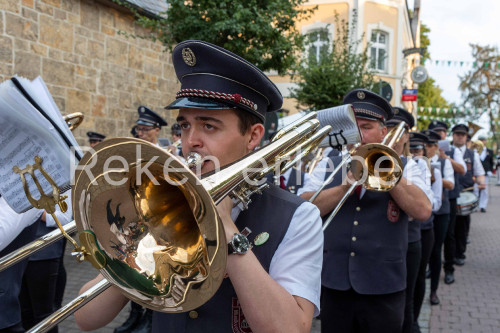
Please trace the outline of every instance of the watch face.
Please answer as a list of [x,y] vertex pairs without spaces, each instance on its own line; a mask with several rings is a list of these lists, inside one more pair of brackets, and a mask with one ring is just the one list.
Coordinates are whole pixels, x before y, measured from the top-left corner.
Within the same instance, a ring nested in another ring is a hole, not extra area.
[[240,253],[244,253],[248,251],[250,245],[248,240],[244,235],[240,234],[235,234],[233,238],[232,242],[235,252]]

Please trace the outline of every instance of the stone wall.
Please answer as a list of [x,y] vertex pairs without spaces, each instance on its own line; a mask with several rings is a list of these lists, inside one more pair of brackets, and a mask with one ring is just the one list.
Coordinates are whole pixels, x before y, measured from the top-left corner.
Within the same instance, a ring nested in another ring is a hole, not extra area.
[[[172,65],[170,53],[158,42],[154,43],[146,39],[126,37],[125,33],[144,37],[148,32],[133,22],[133,17],[126,11],[115,8],[105,1],[83,0],[0,0],[0,80],[3,81],[15,74],[31,79],[40,75],[44,80],[62,113],[82,112],[85,116],[84,123],[73,133],[81,145],[88,141],[85,133],[90,130],[110,136],[128,136],[131,128],[137,118],[137,106],[146,105],[165,117],[170,126],[173,122],[172,112],[163,109],[174,97],[179,85]],[[170,127],[162,129],[161,137],[170,137]]]

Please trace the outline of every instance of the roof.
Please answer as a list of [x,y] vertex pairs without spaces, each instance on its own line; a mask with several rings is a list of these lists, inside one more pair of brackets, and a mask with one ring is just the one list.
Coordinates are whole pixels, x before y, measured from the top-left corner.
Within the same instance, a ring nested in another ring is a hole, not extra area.
[[[155,15],[164,16],[169,6],[167,0],[127,0],[127,2],[144,10],[150,13]],[[164,15],[159,15],[162,14]]]

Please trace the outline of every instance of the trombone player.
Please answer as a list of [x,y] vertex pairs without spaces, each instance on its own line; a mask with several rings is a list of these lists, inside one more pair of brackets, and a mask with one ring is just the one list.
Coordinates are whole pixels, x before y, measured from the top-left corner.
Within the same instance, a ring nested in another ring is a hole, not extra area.
[[[410,159],[403,158],[405,167],[400,181],[390,192],[381,192],[367,191],[359,186],[346,202],[325,232],[325,242],[322,277],[322,332],[350,332],[356,330],[364,332],[401,332],[405,299],[406,277],[406,258],[408,223],[409,216],[419,220],[425,220],[431,215],[431,203],[423,191],[417,185],[422,185],[421,172],[417,164]],[[387,101],[373,92],[363,89],[355,89],[345,96],[343,103],[352,104],[361,133],[363,137],[361,144],[380,143],[387,133],[385,122],[393,117],[394,111]],[[317,197],[314,202],[318,207],[322,216],[327,217],[347,191],[351,184],[345,181],[338,174]],[[324,180],[329,177],[329,172],[316,168],[309,181],[299,193],[305,199],[311,198]],[[335,166],[340,161],[341,157],[335,157],[331,159]],[[348,171],[347,176],[352,184],[352,174]]]
[[[217,206],[228,241],[240,239],[240,246],[230,246],[226,269],[227,277],[212,299],[202,306],[188,313],[169,314],[157,312],[153,313],[153,332],[222,332],[245,331],[250,328],[254,332],[278,331],[291,332],[309,332],[313,316],[319,314],[320,278],[323,242],[319,212],[315,206],[275,186],[271,186],[260,195],[254,195],[248,210],[242,211],[228,196]],[[201,165],[201,174],[217,170],[214,160],[218,159],[220,165],[225,166],[249,154],[259,143],[264,134],[264,121],[266,112],[278,111],[282,104],[282,96],[274,84],[257,68],[242,58],[220,47],[201,41],[185,41],[177,45],[173,51],[173,64],[181,86],[176,99],[166,109],[179,109],[177,120],[181,127],[184,157],[193,152],[202,155],[204,161]],[[92,330],[103,326],[112,320],[128,301],[115,287],[111,287],[79,310],[75,315],[77,323],[82,330]],[[103,278],[99,276],[83,287],[82,292]],[[267,241],[258,241],[257,235],[268,235]],[[242,234],[245,227],[250,227],[251,233]]]

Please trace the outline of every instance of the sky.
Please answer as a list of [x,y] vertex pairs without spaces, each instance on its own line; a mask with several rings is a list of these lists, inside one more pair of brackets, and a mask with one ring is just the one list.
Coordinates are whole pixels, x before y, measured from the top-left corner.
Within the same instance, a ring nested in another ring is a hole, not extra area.
[[[500,48],[500,0],[421,0],[421,11],[420,20],[431,29],[429,36],[431,44],[429,50],[433,62],[424,64],[429,74],[443,90],[443,95],[447,101],[461,105],[462,100],[461,93],[458,88],[459,82],[458,75],[462,75],[472,69],[472,60],[470,42],[482,45],[494,45]],[[436,65],[435,60],[445,60],[444,65]],[[413,0],[408,1],[409,7],[413,9]],[[460,60],[466,62],[461,68],[459,64]],[[447,61],[453,61],[449,67]],[[480,122],[487,121],[481,117]]]

